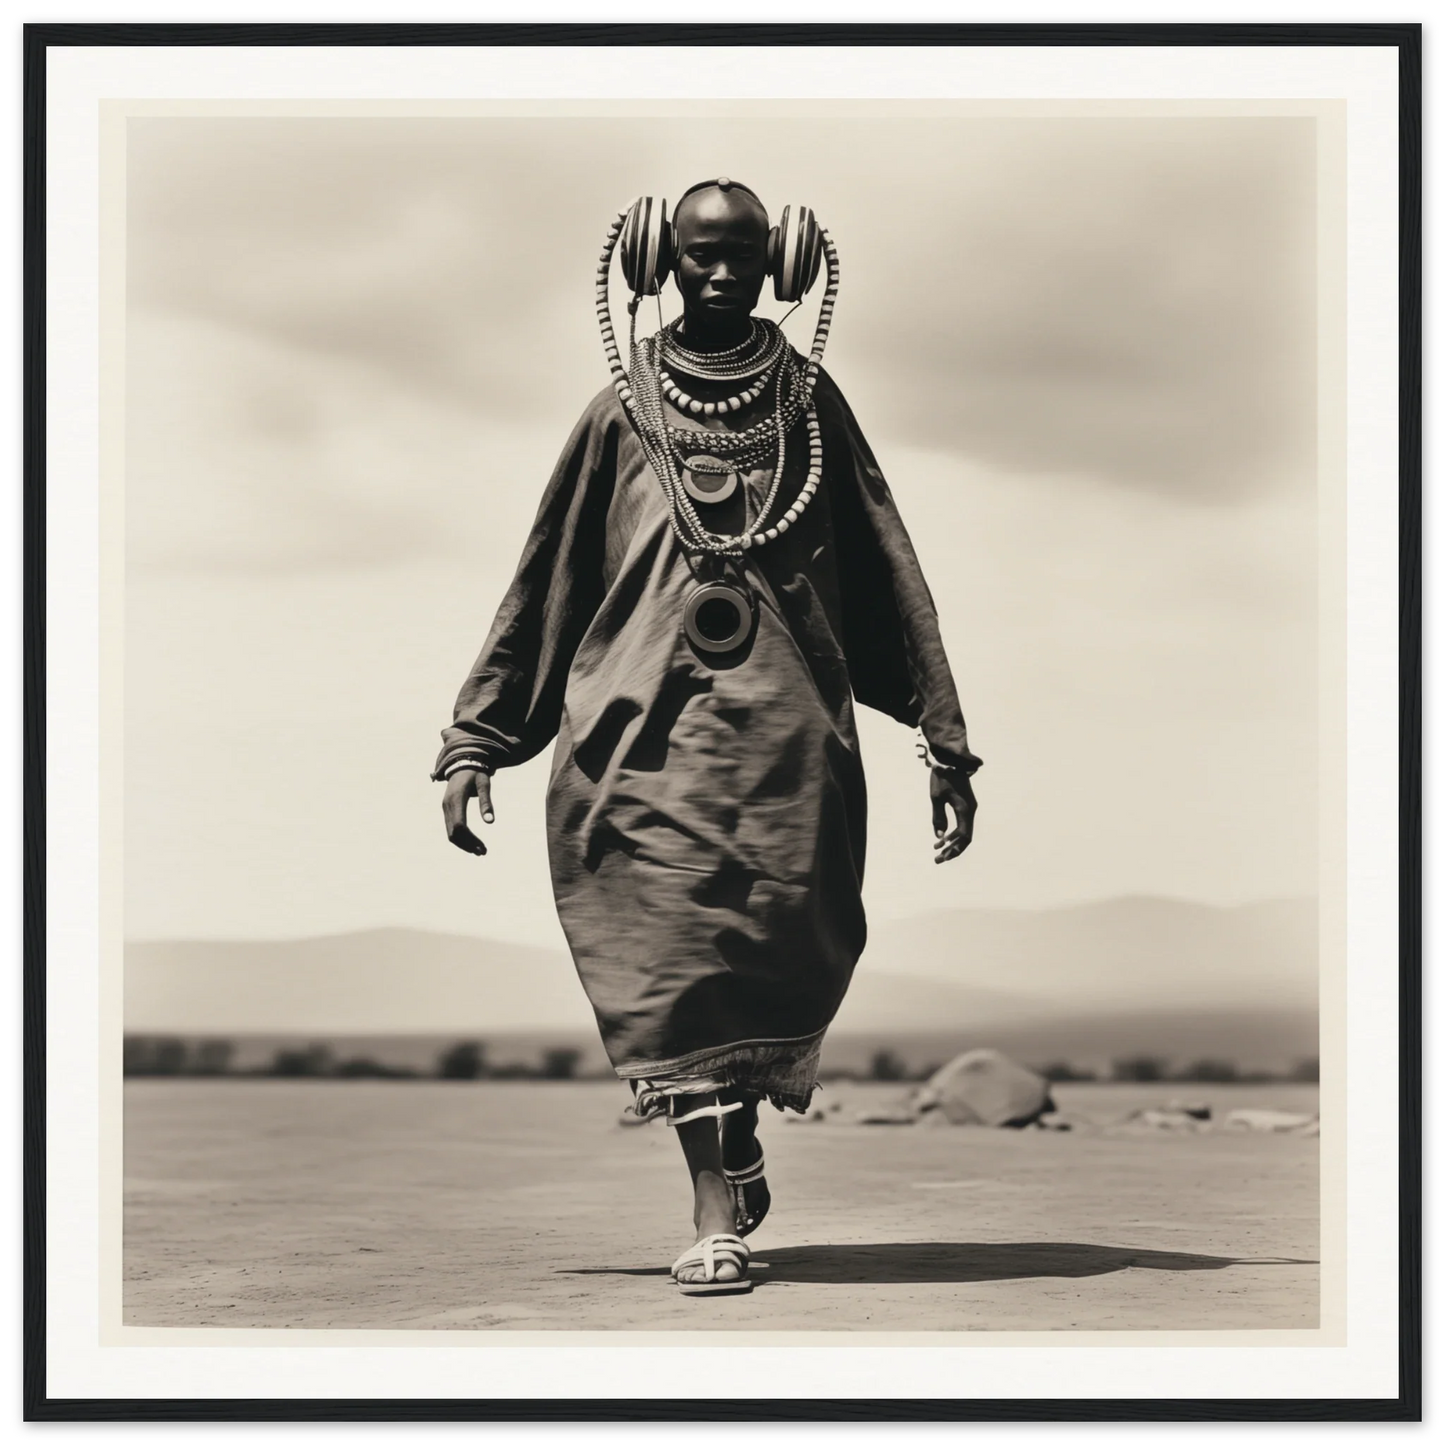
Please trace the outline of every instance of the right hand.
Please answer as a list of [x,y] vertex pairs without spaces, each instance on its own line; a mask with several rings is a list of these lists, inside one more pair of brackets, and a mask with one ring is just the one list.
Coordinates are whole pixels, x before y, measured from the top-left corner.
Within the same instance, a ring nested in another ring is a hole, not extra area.
[[463,769],[452,774],[447,780],[442,805],[448,840],[455,846],[474,855],[485,855],[488,851],[484,842],[468,826],[467,811],[470,800],[476,797],[483,822],[490,824],[495,820],[490,794],[490,775],[481,770]]

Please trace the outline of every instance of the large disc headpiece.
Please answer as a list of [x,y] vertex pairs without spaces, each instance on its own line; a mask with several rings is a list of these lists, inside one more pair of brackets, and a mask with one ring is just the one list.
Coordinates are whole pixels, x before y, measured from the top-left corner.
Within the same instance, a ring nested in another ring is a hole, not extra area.
[[790,304],[801,300],[817,279],[824,248],[821,229],[812,210],[808,207],[790,205],[784,207],[777,225],[770,231],[768,243],[768,264],[774,283],[774,294],[778,300]]
[[644,196],[633,202],[627,213],[619,240],[620,259],[624,277],[634,297],[658,294],[672,270],[674,258],[673,228],[667,216],[667,200]]

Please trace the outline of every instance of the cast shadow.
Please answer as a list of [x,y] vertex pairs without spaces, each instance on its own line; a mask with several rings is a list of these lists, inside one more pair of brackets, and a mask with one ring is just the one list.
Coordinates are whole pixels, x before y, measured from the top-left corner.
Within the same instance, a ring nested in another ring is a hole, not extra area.
[[[766,1272],[758,1281],[822,1284],[961,1284],[1029,1278],[1084,1278],[1136,1268],[1176,1271],[1218,1270],[1241,1265],[1313,1265],[1315,1260],[1272,1257],[1232,1257],[1091,1244],[1039,1243],[887,1243],[844,1245],[817,1244],[758,1251],[753,1266]],[[572,1274],[669,1275],[667,1266],[643,1268],[587,1268],[559,1271]]]

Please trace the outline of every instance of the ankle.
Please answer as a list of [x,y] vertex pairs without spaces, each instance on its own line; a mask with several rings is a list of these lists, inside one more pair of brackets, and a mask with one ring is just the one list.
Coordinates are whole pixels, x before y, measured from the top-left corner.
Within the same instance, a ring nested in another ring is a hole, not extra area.
[[734,1221],[734,1211],[731,1193],[720,1177],[708,1174],[699,1176],[696,1184],[693,1217],[695,1226],[703,1233],[731,1232]]
[[761,1152],[761,1145],[756,1136],[758,1120],[756,1105],[751,1105],[732,1115],[725,1121],[721,1143],[722,1160],[725,1167],[732,1170],[743,1169],[756,1162]]

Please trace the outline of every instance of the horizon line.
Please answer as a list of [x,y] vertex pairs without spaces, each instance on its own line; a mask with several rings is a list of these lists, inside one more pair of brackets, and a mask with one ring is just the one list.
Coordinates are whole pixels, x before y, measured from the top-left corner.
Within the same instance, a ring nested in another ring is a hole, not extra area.
[[[1123,893],[1066,903],[1050,904],[1033,907],[1005,907],[982,905],[965,905],[949,909],[936,908],[885,919],[871,918],[870,923],[898,923],[957,913],[1001,913],[1037,915],[1086,910],[1119,903],[1169,904],[1227,912],[1281,903],[1318,903],[1318,894],[1281,894],[1228,903],[1163,894]],[[528,942],[482,934],[463,933],[421,925],[401,923],[335,929],[320,933],[273,935],[220,936],[188,935],[123,937],[123,945],[142,944],[266,944],[301,943],[388,933],[413,933],[551,952],[566,952],[554,944]]]

